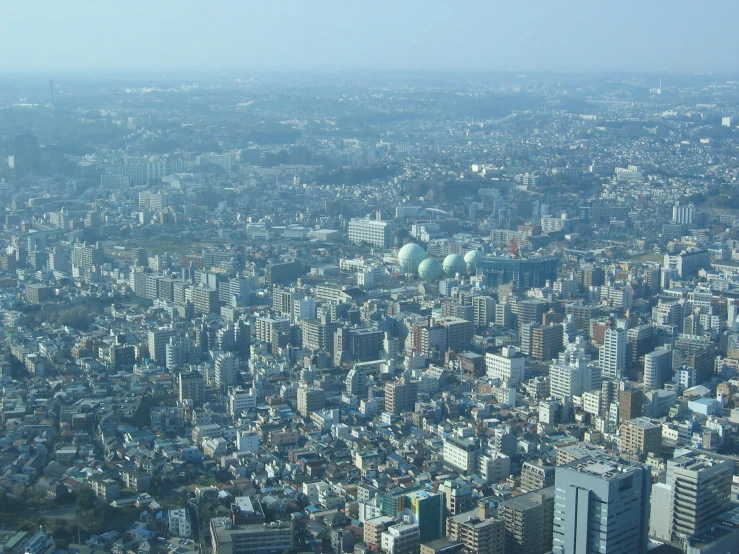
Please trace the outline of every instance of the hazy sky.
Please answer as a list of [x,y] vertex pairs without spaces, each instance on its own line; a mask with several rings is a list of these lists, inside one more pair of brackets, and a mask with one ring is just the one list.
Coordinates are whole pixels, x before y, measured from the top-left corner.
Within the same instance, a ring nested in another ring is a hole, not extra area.
[[638,70],[735,71],[739,62],[739,34],[733,28],[739,20],[739,0],[530,0],[422,0],[263,0],[0,0],[0,71],[58,72],[67,71],[128,71],[308,69],[465,69]]

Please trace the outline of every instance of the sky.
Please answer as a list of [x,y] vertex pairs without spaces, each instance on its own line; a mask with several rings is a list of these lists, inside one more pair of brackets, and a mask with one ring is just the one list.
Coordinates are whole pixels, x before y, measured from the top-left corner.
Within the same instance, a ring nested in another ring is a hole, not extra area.
[[637,71],[734,72],[739,64],[739,34],[732,28],[739,19],[739,1],[729,0],[447,0],[1,0],[0,5],[0,72],[48,73],[69,72],[203,71],[318,70],[468,70]]

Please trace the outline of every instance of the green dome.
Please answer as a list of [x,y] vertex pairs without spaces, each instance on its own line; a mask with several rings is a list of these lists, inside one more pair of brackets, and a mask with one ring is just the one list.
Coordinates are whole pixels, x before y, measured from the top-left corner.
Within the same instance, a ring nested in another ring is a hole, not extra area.
[[466,264],[464,259],[460,255],[454,254],[449,254],[444,260],[443,265],[443,269],[447,276],[453,277],[457,274],[464,274],[466,269]]
[[424,249],[416,243],[410,243],[403,246],[398,253],[398,262],[402,272],[405,273],[412,273],[416,272],[420,264],[426,256]]
[[443,270],[441,264],[435,258],[425,258],[420,264],[418,268],[418,273],[420,278],[425,281],[437,281],[443,276]]
[[467,272],[471,274],[475,273],[481,263],[482,257],[481,253],[477,250],[471,250],[465,254],[464,259],[466,266]]

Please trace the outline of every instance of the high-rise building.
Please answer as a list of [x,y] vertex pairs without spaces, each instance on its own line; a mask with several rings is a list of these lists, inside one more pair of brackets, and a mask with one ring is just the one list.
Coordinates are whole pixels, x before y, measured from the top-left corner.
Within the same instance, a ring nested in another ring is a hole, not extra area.
[[665,383],[669,382],[672,376],[672,371],[673,351],[667,347],[662,347],[644,355],[644,370],[643,379],[644,385],[647,390],[659,389],[663,387]]
[[667,472],[665,484],[655,488],[653,499],[655,505],[652,513],[651,532],[657,537],[679,543],[711,527],[716,521],[718,516],[729,509],[734,462],[733,458],[715,455],[707,452],[694,451],[667,461]]
[[419,538],[420,542],[426,542],[440,538],[444,535],[444,512],[445,508],[444,495],[423,490],[417,490],[408,493],[399,498],[398,512],[401,513],[405,510],[409,511],[413,522],[419,526]]
[[483,505],[474,510],[456,515],[447,518],[446,526],[448,538],[461,542],[463,546],[462,550],[463,554],[503,554],[505,547],[505,525],[503,520],[490,515],[485,501],[481,501]]
[[166,364],[166,347],[169,342],[170,338],[175,337],[177,332],[172,329],[157,329],[148,331],[148,343],[149,357],[158,365],[162,366]]
[[473,322],[476,327],[487,327],[489,323],[495,321],[495,312],[496,304],[494,299],[488,296],[476,296],[472,298],[473,316]]
[[661,425],[653,422],[649,419],[644,417],[639,417],[625,422],[621,427],[621,434],[620,451],[631,456],[640,456],[647,453],[659,453],[661,449],[662,429]]
[[501,502],[498,507],[499,517],[504,521],[505,529],[505,554],[545,554],[552,550],[553,532],[554,500],[555,490],[552,486],[517,496]]
[[552,552],[556,554],[587,554],[601,552],[611,554],[643,554],[647,552],[651,480],[649,470],[642,465],[623,462],[605,455],[600,455],[581,459],[557,468],[555,480],[555,499]]
[[603,377],[612,377],[618,379],[623,377],[626,366],[626,333],[623,329],[611,327],[605,331],[604,343],[599,351],[599,364],[601,368]]
[[205,397],[205,379],[203,374],[196,372],[177,373],[178,391],[179,401],[182,402],[187,399],[197,402],[203,401]]
[[532,331],[530,355],[533,359],[547,361],[556,358],[558,353],[563,350],[563,343],[564,327],[558,324],[556,325],[538,326],[533,328]]
[[215,361],[215,384],[222,391],[235,384],[236,380],[238,366],[236,358],[232,352],[227,352],[218,356]]
[[695,207],[693,203],[681,204],[678,202],[673,206],[672,217],[673,224],[674,223],[685,225],[689,225],[693,223]]
[[325,393],[322,389],[316,388],[300,387],[297,392],[297,410],[302,416],[307,417],[310,413],[325,409]]
[[398,415],[404,412],[413,411],[415,407],[418,393],[418,383],[415,381],[403,379],[399,381],[389,382],[384,386],[385,400],[385,411]]
[[530,492],[536,490],[554,486],[555,470],[554,466],[540,464],[530,461],[528,461],[523,464],[521,471],[521,489],[525,492]]

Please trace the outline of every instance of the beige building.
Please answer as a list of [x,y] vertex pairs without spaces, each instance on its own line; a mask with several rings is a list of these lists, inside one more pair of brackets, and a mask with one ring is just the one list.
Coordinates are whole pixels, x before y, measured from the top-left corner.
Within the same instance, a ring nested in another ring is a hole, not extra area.
[[662,430],[662,426],[652,422],[649,418],[641,417],[625,422],[621,427],[621,452],[636,455],[644,453],[657,453],[661,451]]

